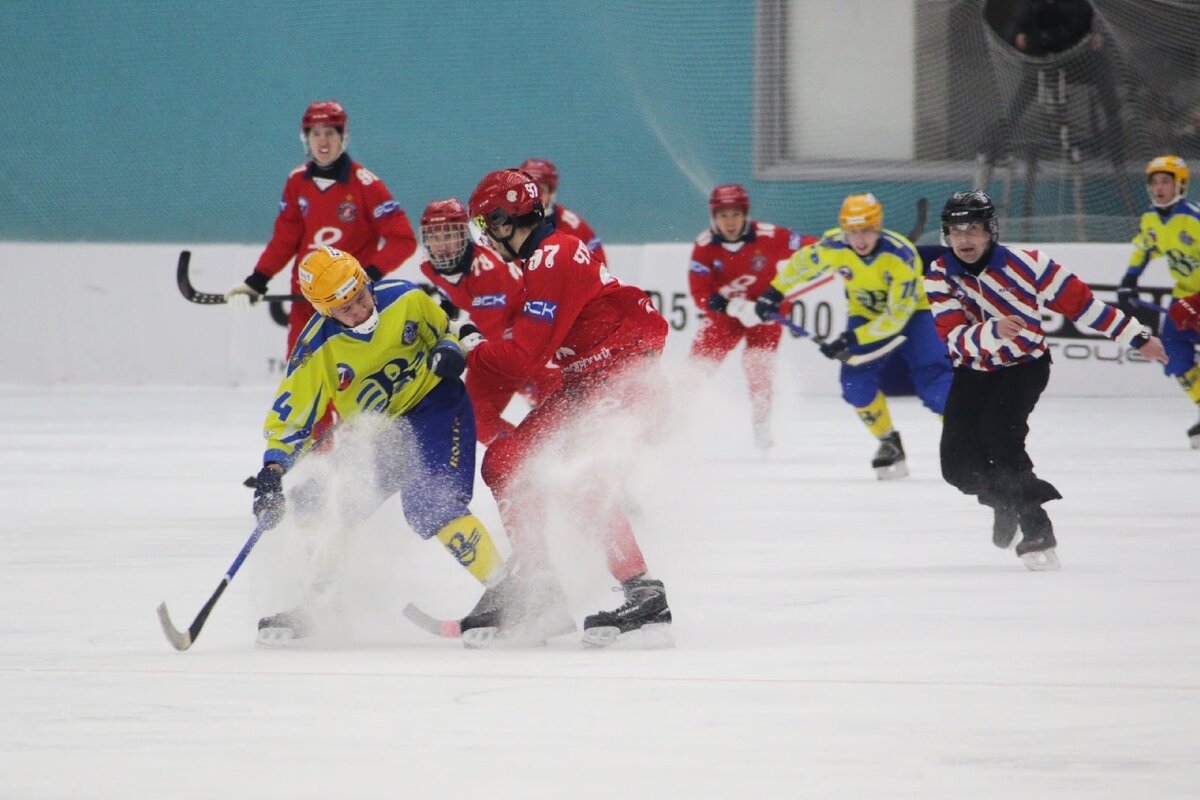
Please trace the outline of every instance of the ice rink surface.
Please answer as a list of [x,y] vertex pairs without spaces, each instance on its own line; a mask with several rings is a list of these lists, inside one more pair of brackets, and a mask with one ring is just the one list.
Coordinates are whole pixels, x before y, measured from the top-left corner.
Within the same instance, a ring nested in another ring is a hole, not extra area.
[[[1188,449],[1183,432],[1194,420],[1185,399],[1078,399],[1047,395],[1033,415],[1030,448],[1040,474],[1056,483],[1066,498],[1048,506],[1060,540],[1061,573],[1032,573],[990,543],[990,514],[940,481],[936,458],[939,421],[908,398],[892,403],[909,454],[910,479],[878,483],[868,467],[875,444],[837,398],[796,398],[779,385],[775,450],[764,460],[751,447],[747,404],[736,371],[726,370],[707,398],[689,398],[670,442],[647,455],[631,480],[642,544],[654,573],[665,580],[675,617],[675,649],[584,651],[572,635],[541,648],[471,651],[413,628],[398,612],[408,600],[446,617],[468,611],[480,590],[436,544],[416,538],[390,503],[347,544],[341,624],[302,648],[267,650],[254,646],[255,620],[294,603],[298,532],[285,526],[263,537],[188,653],[173,652],[159,629],[154,607],[165,599],[181,628],[192,620],[252,531],[250,493],[239,482],[257,468],[269,390],[0,388],[0,799],[56,798],[786,798],[1183,798],[1200,796],[1200,453]],[[598,555],[563,530],[556,553],[576,617],[619,603]],[[480,485],[475,511],[498,532],[495,504]]]

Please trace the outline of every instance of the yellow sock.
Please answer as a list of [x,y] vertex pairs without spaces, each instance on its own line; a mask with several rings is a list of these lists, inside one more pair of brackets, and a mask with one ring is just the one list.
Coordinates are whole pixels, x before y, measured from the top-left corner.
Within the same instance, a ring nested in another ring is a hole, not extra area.
[[856,411],[861,420],[871,433],[877,438],[881,438],[892,431],[892,423],[885,396],[882,392],[877,392],[875,398],[867,406],[856,407]]
[[504,563],[492,539],[483,524],[472,514],[467,514],[450,522],[437,534],[437,538],[455,558],[476,579],[484,583],[497,572]]
[[1177,376],[1177,380],[1192,401],[1200,406],[1200,365],[1194,366],[1182,375]]

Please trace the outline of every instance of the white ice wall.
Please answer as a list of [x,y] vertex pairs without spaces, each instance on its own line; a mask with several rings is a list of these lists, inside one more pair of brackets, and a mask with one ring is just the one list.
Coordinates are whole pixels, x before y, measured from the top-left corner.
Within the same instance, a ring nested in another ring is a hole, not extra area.
[[[285,331],[271,321],[264,307],[240,314],[222,306],[201,306],[185,302],[175,288],[175,268],[181,246],[165,245],[23,244],[0,243],[0,273],[6,277],[6,307],[0,317],[0,382],[14,384],[193,385],[197,386],[272,385],[279,379]],[[1051,390],[1060,394],[1177,395],[1180,390],[1156,368],[1105,339],[1057,340]],[[696,312],[687,293],[688,244],[607,245],[613,273],[654,293],[673,326],[667,349],[667,361],[677,363],[685,356],[697,326]],[[814,396],[837,393],[837,365],[821,357],[811,343],[786,336],[780,354],[785,362],[780,388]],[[261,248],[256,246],[193,246],[192,280],[200,291],[222,292],[249,272]],[[1124,270],[1129,246],[1054,244],[1048,251],[1091,283],[1114,285]],[[811,328],[813,308],[825,303],[837,332],[845,306],[836,282],[805,296]],[[1152,264],[1145,285],[1166,285],[1165,269]],[[273,293],[287,293],[286,277],[280,275],[270,288]],[[402,278],[419,278],[412,260],[399,271]]]

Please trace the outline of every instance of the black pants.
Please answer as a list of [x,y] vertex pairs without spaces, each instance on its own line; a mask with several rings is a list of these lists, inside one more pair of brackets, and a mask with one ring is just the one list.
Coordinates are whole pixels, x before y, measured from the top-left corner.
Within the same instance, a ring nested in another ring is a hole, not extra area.
[[1006,367],[993,372],[983,372],[966,368],[955,368],[946,404],[940,450],[942,473],[945,480],[965,494],[977,496],[980,503],[995,508],[1018,510],[1062,497],[1054,486],[1034,475],[1032,462],[1025,448],[1029,416],[1049,380],[1050,360],[1048,354],[1035,362]]

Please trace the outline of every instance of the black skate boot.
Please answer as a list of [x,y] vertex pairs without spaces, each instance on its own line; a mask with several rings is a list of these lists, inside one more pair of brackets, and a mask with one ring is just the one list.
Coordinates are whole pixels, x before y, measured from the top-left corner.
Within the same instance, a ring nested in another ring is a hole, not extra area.
[[872,466],[879,480],[888,480],[906,477],[908,473],[903,446],[898,431],[892,431],[879,439],[880,445],[872,460]]
[[292,641],[304,638],[310,635],[312,628],[312,617],[302,609],[299,608],[262,618],[258,622],[258,628],[256,644],[267,647],[283,646]]
[[1200,449],[1200,422],[1198,422],[1187,430],[1187,434],[1189,438],[1191,449]]
[[993,543],[997,548],[1006,549],[1012,546],[1019,526],[1019,516],[1015,509],[1008,506],[996,506],[994,510],[993,531]]
[[604,611],[588,616],[584,622],[583,645],[590,647],[606,647],[626,634],[636,631],[642,633],[642,647],[668,647],[674,645],[670,630],[672,618],[662,581],[639,576],[628,580],[621,587],[626,599],[625,603],[613,611]]
[[1039,505],[1020,510],[1019,521],[1022,532],[1022,540],[1016,545],[1016,552],[1027,568],[1033,571],[1051,571],[1060,569],[1060,564],[1055,551],[1056,543],[1052,524],[1046,512]]

